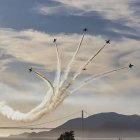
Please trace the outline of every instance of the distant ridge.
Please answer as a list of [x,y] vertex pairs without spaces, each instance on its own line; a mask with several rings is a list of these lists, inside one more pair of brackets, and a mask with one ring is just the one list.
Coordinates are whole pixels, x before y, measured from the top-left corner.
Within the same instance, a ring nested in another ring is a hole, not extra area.
[[[101,113],[90,116],[84,119],[84,136],[87,137],[140,137],[140,116],[136,115],[125,115],[119,114],[112,112],[108,112],[110,113]],[[62,125],[48,132],[31,133],[27,135],[29,136],[27,137],[56,137],[60,136],[60,134],[66,131],[74,130],[76,136],[82,136],[81,125],[82,118],[77,118],[68,121]]]

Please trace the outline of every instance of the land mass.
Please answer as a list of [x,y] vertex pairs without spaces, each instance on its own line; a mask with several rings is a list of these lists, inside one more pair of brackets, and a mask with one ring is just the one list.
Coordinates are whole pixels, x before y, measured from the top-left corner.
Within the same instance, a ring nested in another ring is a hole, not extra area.
[[[90,137],[140,137],[140,116],[138,115],[125,115],[119,114],[112,112],[108,112],[110,113],[103,113],[92,115],[88,117],[83,119],[83,127],[82,124],[82,120],[81,118],[77,118],[70,120],[63,124],[48,132],[49,131],[45,131],[37,133],[33,132],[34,133],[26,133],[26,137],[58,137],[63,133],[66,131],[70,131],[72,130],[74,131],[76,136],[79,137],[79,136]],[[23,136],[24,136],[24,134],[20,135]]]

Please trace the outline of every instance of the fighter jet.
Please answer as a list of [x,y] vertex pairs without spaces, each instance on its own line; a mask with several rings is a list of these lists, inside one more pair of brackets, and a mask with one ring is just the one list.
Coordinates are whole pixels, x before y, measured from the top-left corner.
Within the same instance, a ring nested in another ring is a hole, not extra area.
[[129,67],[130,68],[131,68],[135,65],[132,65],[130,62]]
[[84,28],[83,31],[85,32],[89,29],[86,28]]
[[29,72],[32,72],[34,70],[31,68],[30,67]]
[[53,42],[56,42],[57,39],[54,39]]
[[106,44],[110,44],[110,40],[106,40]]
[[88,70],[85,68],[81,69],[84,70]]

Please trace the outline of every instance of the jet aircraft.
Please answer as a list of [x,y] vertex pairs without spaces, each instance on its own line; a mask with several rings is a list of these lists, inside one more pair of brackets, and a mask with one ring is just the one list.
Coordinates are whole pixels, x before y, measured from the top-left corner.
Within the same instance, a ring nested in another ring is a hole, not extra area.
[[135,65],[132,65],[130,62],[129,67],[130,68],[131,68]]
[[81,69],[84,70],[88,70],[85,68]]
[[86,28],[84,28],[83,31],[85,32],[89,29]]
[[32,72],[34,70],[31,68],[30,67],[29,72]]
[[106,40],[106,44],[110,44],[110,40]]
[[53,42],[56,42],[57,39],[54,39]]

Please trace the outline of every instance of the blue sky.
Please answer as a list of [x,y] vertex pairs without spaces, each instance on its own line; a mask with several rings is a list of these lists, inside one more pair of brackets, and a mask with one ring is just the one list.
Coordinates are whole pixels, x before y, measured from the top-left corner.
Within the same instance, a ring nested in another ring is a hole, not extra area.
[[[32,29],[49,33],[80,33],[79,29],[83,29],[85,26],[89,28],[89,33],[97,35],[103,35],[111,37],[120,38],[124,36],[132,38],[139,39],[138,33],[140,33],[135,26],[139,24],[139,1],[130,1],[126,0],[122,2],[120,1],[107,1],[100,2],[97,1],[93,2],[89,0],[86,2],[76,1],[78,2],[65,1],[53,0],[55,1],[49,0],[45,1],[43,0],[37,1],[39,0],[31,0],[27,2],[24,0],[17,1],[19,0],[10,1],[8,0],[1,0],[0,11],[1,12],[0,19],[0,26],[3,28],[12,28],[17,30]],[[112,31],[114,30],[118,30],[118,32]]]
[[[98,56],[96,60],[80,78],[76,84],[81,80],[90,75],[106,71],[112,69],[128,65],[131,61],[136,66],[131,70],[126,70],[113,74],[108,77],[98,80],[83,88],[76,94],[72,95],[65,100],[63,104],[47,118],[48,120],[67,114],[82,110],[83,108],[92,114],[100,112],[117,112],[127,114],[140,114],[139,108],[140,102],[140,97],[139,93],[140,89],[139,85],[140,81],[140,61],[139,63],[140,55],[140,4],[139,0],[106,0],[101,1],[97,0],[76,0],[13,0],[0,0],[0,80],[0,95],[1,101],[6,101],[8,105],[10,105],[16,109],[27,112],[41,102],[47,90],[45,83],[32,74],[27,73],[30,66],[36,66],[44,68],[48,68],[45,73],[52,81],[56,70],[56,56],[54,52],[52,41],[54,37],[58,39],[58,45],[61,51],[61,56],[63,63],[63,72],[66,66],[77,46],[80,40],[83,28],[88,27],[88,32],[86,36],[79,55],[73,69],[72,70],[71,75],[74,73],[80,64],[101,47],[106,39],[111,39],[111,45],[107,48]],[[0,115],[1,124],[5,126],[14,125],[14,126],[19,124],[9,120]],[[1,132],[2,135],[8,134],[12,132]],[[44,117],[40,122],[47,120]]]

